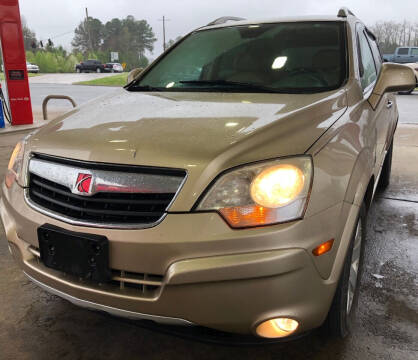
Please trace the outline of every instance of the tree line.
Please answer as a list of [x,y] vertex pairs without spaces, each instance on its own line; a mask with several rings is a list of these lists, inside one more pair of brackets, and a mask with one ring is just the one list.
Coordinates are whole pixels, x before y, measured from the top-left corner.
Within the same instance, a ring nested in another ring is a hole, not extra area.
[[75,30],[75,35],[72,44],[74,51],[84,54],[92,53],[96,54],[96,58],[105,62],[110,62],[110,52],[118,52],[120,62],[125,62],[128,68],[143,67],[148,64],[148,60],[145,55],[146,51],[152,52],[154,48],[154,44],[157,40],[151,27],[146,20],[137,20],[134,16],[130,15],[123,19],[119,19],[115,18],[103,24],[99,19],[90,17],[84,21],[81,22]]
[[379,21],[370,27],[371,30],[377,38],[382,53],[393,53],[397,47],[406,46],[418,46],[418,23],[414,23],[405,21],[401,22],[387,21]]
[[27,61],[39,65],[41,73],[53,73],[74,72],[76,64],[86,59],[96,59],[104,63],[111,61],[110,52],[119,52],[119,62],[126,63],[126,70],[128,71],[134,68],[147,66],[149,61],[145,54],[153,51],[156,40],[153,30],[146,20],[138,20],[130,15],[123,19],[115,18],[103,24],[99,19],[91,17],[81,22],[75,29],[72,44],[72,51],[67,51],[61,46],[55,46],[52,39],[38,40],[35,33],[28,25],[26,20],[22,17],[22,27]]
[[[130,15],[123,19],[115,18],[105,23],[99,19],[91,17],[80,22],[74,32],[74,37],[72,41],[72,51],[67,51],[61,46],[56,47],[51,39],[43,40],[38,40],[34,31],[30,29],[25,19],[22,17],[22,23],[25,49],[28,61],[37,64],[43,73],[54,72],[73,72],[77,63],[87,59],[97,59],[105,63],[110,61],[110,52],[119,52],[119,62],[126,62],[128,71],[134,68],[147,66],[149,61],[145,54],[153,51],[156,40],[154,32],[146,20],[138,20]],[[401,22],[389,21],[380,21],[369,27],[377,37],[382,53],[393,53],[398,46],[418,46],[418,24],[406,21]],[[182,37],[178,37],[167,42],[168,48]]]

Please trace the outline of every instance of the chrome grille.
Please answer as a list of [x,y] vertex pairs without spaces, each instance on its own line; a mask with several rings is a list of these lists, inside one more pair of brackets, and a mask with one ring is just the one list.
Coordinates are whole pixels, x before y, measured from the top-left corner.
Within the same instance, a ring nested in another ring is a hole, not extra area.
[[[26,196],[29,203],[40,211],[64,221],[80,225],[103,227],[149,227],[158,223],[162,220],[180,188],[185,178],[185,171],[177,171],[169,169],[167,174],[160,169],[153,172],[150,168],[133,167],[124,169],[130,172],[121,172],[118,167],[115,172],[109,164],[102,169],[95,164],[77,162],[75,167],[68,159],[65,163],[53,162],[35,157],[29,163],[29,187],[26,192]],[[92,177],[90,191],[85,194],[81,193],[77,187],[77,175],[86,173]]]

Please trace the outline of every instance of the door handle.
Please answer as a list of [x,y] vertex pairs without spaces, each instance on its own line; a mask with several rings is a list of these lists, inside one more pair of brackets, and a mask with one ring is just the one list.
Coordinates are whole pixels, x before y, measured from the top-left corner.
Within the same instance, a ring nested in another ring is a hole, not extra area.
[[388,109],[392,108],[393,104],[393,102],[392,101],[388,101],[386,106]]

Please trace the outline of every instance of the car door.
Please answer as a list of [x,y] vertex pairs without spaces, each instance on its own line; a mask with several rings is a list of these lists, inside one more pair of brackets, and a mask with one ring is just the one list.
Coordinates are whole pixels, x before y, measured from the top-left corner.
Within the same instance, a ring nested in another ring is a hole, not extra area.
[[[387,136],[390,126],[389,107],[393,107],[393,103],[388,99],[388,95],[384,94],[380,102],[374,111],[366,100],[365,105],[367,109],[370,132],[369,136],[371,137],[370,141],[374,147],[375,177],[379,174],[381,165],[383,161],[386,149]],[[373,52],[371,44],[373,40],[363,25],[358,24],[357,29],[357,49],[359,62],[360,76],[360,80],[363,91],[364,99],[368,99],[375,85],[381,66],[381,60],[377,61]]]
[[[382,151],[382,163],[385,157],[386,152],[390,146],[395,128],[396,128],[397,120],[396,99],[394,93],[387,93],[384,98],[385,112],[386,112],[385,117],[387,118],[387,122],[379,123],[378,126],[382,127],[381,132],[381,139],[383,148]],[[371,48],[375,62],[377,71],[379,74],[383,62],[383,58],[376,40],[373,35],[372,37],[367,31],[365,32]]]
[[411,48],[411,52],[410,59],[412,59],[408,62],[418,62],[418,47],[414,48]]
[[395,62],[402,63],[406,63],[411,62],[410,59],[410,48],[406,47],[401,47],[403,48],[398,48],[395,57]]

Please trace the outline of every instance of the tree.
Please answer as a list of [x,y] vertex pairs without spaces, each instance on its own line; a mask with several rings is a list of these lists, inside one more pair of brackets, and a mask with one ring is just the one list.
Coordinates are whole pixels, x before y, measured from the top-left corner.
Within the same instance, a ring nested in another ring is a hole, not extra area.
[[110,51],[119,52],[119,60],[127,64],[127,69],[135,68],[140,66],[144,67],[148,64],[148,60],[145,56],[146,51],[152,52],[154,48],[154,44],[156,40],[153,30],[146,20],[137,20],[132,16],[128,16],[124,19],[119,19],[115,18],[107,22],[104,27],[102,51],[107,54],[107,58],[110,59]]
[[123,27],[122,23],[120,19],[115,18],[108,22],[104,25],[104,29],[103,36],[104,34],[103,43],[103,49],[106,50],[119,51],[121,50],[119,40],[120,42]]
[[[24,42],[24,46],[25,50],[34,50],[37,46],[38,42],[37,41],[35,32],[30,29],[27,24],[26,20],[23,16],[21,19]],[[36,46],[34,48],[33,44],[34,45]]]
[[372,32],[374,33],[378,40],[379,45],[383,53],[393,53],[397,47],[404,46],[418,46],[418,23],[415,24],[405,21],[401,23],[397,23],[393,21],[381,21],[374,24],[371,28]]
[[143,55],[147,51],[153,52],[154,44],[156,40],[153,30],[146,20],[136,20],[133,16],[129,15],[124,19],[113,19],[105,24],[104,29],[104,39],[102,49],[121,52],[135,52]]
[[120,61],[127,63],[127,69],[131,69],[143,65],[148,64],[148,59],[144,56],[147,51],[152,52],[154,48],[154,44],[156,40],[153,30],[146,20],[138,20],[133,16],[129,15],[124,19],[119,19],[115,18],[103,24],[97,19],[89,18],[88,27],[86,22],[81,22],[75,31],[75,36],[72,43],[75,52],[80,52],[87,56],[96,58],[104,62],[110,61],[110,52],[118,52]]
[[98,51],[103,43],[103,33],[104,27],[101,21],[95,18],[90,17],[86,20],[81,22],[75,30],[75,35],[73,40],[72,45],[75,50],[80,52],[85,53],[89,51]]
[[176,37],[173,41],[173,39],[170,39],[167,43],[167,48],[170,47],[176,43],[184,37],[181,36]]

